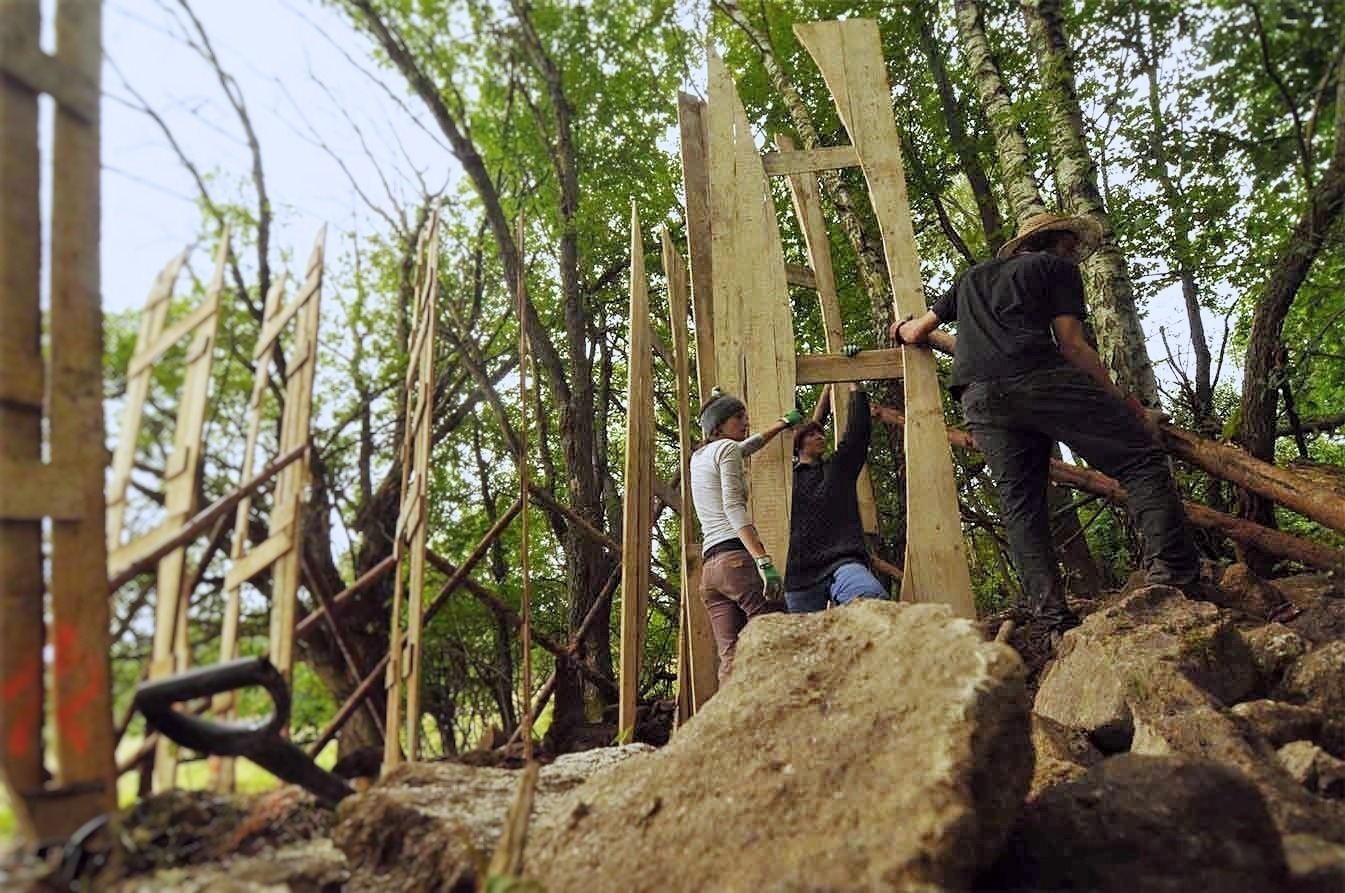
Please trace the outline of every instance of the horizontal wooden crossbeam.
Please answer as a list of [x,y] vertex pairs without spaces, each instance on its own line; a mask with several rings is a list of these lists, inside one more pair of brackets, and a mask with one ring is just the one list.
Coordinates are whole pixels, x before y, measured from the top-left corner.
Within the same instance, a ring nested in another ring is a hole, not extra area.
[[27,462],[0,457],[0,520],[17,521],[39,521],[45,518],[57,520],[78,520],[84,516],[84,496],[79,478],[72,470],[36,461]]
[[32,47],[10,40],[0,45],[0,72],[21,82],[34,92],[48,94],[64,109],[88,124],[96,120],[99,98],[97,86],[68,64]]
[[767,174],[771,176],[786,176],[858,166],[860,162],[854,147],[850,145],[823,147],[790,151],[775,151],[764,153],[762,159]]
[[901,379],[904,375],[904,365],[901,348],[864,350],[850,358],[840,354],[800,355],[796,358],[796,384],[801,385],[893,379]]

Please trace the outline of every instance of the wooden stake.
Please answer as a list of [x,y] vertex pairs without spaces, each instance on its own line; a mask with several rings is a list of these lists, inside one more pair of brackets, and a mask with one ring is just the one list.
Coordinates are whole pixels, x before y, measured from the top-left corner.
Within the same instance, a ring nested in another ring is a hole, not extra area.
[[[897,318],[923,314],[926,308],[898,138],[891,110],[891,97],[877,26],[871,19],[795,24],[795,34],[820,68],[862,165],[883,240]],[[909,601],[944,601],[960,616],[976,616],[959,513],[951,457],[944,435],[942,402],[933,355],[924,347],[904,347],[906,404],[909,423],[906,428],[908,535],[901,597]]]
[[678,92],[678,108],[684,188],[687,210],[688,249],[691,260],[692,298],[696,331],[698,395],[702,404],[708,401],[711,388],[715,385],[716,356],[714,330],[711,231],[708,155],[706,136],[705,103],[693,96]]
[[649,305],[644,259],[645,250],[637,207],[632,201],[631,233],[630,296],[626,449],[624,479],[626,491],[623,506],[620,659],[620,686],[618,732],[619,740],[630,741],[635,728],[639,681],[646,631],[651,553],[653,453],[653,374],[649,335]]
[[666,226],[660,232],[664,273],[668,283],[670,326],[672,332],[678,418],[680,468],[678,497],[679,501],[681,561],[680,573],[681,587],[679,630],[678,708],[679,724],[692,716],[717,689],[717,654],[707,615],[700,597],[700,548],[691,495],[689,464],[693,449],[692,416],[690,408],[687,315],[687,266],[673,243]]
[[[500,869],[511,874],[520,873],[522,866],[522,853],[538,770],[534,762],[532,729],[531,596],[529,511],[528,418],[527,409],[530,398],[528,374],[529,350],[525,327],[520,324],[518,334],[520,424],[518,433],[520,448],[519,462],[520,492],[519,498],[521,522],[520,563],[522,578],[521,608],[522,620],[521,638],[523,690],[521,726],[525,760],[528,764],[521,782],[518,798],[511,813],[509,825],[496,855],[496,861],[506,860]],[[523,217],[521,213],[516,222],[515,244],[518,250],[519,275],[517,279],[516,310],[519,323],[525,318],[527,299]]]

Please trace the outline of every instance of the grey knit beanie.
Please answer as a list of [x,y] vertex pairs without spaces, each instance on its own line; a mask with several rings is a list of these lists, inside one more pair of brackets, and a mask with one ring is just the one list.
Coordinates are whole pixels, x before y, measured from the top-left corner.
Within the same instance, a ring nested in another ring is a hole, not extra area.
[[700,425],[704,436],[711,436],[716,428],[732,417],[746,410],[745,404],[739,399],[731,395],[722,392],[715,388],[710,399],[703,407],[700,416]]

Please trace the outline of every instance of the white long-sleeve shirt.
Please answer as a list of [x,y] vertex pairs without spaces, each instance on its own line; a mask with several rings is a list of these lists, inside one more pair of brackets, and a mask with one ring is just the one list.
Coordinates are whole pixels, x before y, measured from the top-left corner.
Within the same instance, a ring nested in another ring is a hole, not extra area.
[[702,552],[717,544],[738,537],[739,530],[753,523],[747,502],[747,482],[743,459],[765,446],[760,434],[740,442],[729,439],[715,440],[696,451],[690,461],[690,477],[694,507],[702,529]]

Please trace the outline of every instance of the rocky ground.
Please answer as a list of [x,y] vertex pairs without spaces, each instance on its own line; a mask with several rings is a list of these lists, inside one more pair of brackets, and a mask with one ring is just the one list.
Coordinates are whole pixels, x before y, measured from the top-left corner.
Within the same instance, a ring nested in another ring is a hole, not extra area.
[[[1200,602],[1167,587],[1135,587],[1078,609],[1087,616],[1053,652],[1020,630],[1003,645],[989,640],[1002,617],[979,626],[952,618],[939,606],[871,603],[804,617],[767,616],[748,627],[731,682],[664,748],[632,745],[564,756],[542,767],[523,870],[543,886],[495,884],[492,889],[569,891],[688,890],[1276,891],[1334,893],[1345,890],[1345,592],[1318,574],[1264,582],[1235,565]],[[329,814],[292,789],[246,800],[180,793],[146,800],[118,818],[108,838],[112,853],[93,888],[128,891],[325,891],[472,890],[485,881],[522,774],[514,769],[446,762],[403,766]],[[41,864],[0,866],[0,887],[41,889]]]

